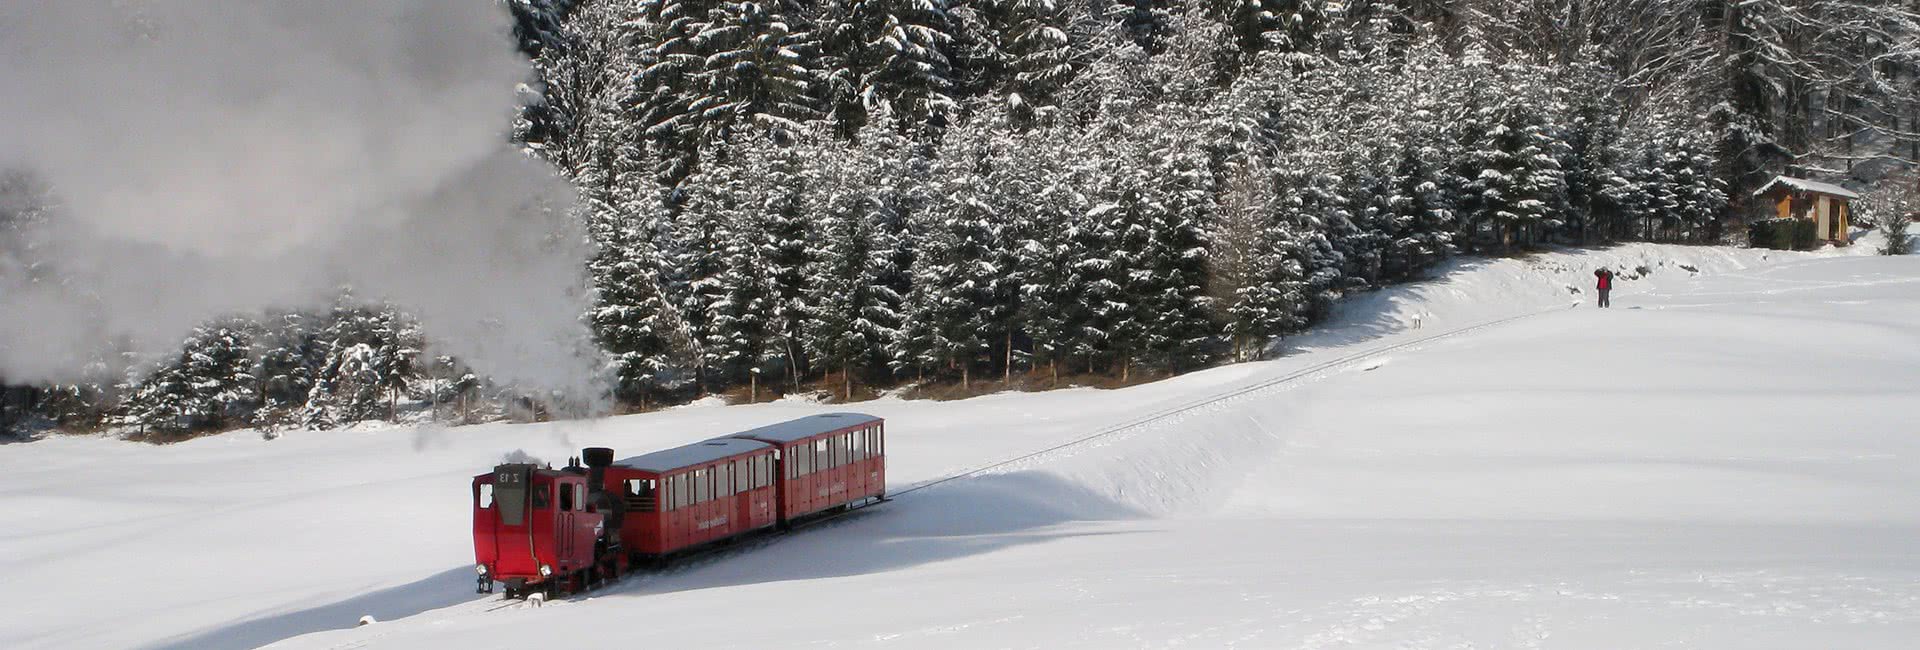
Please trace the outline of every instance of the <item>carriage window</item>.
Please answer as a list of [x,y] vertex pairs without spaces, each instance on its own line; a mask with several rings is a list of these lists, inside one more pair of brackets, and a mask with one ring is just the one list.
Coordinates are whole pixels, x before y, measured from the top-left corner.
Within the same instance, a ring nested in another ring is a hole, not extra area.
[[694,503],[700,503],[705,502],[711,499],[711,488],[710,473],[704,469],[699,470],[695,470],[692,475],[694,483]]
[[667,497],[669,505],[667,510],[672,510],[677,509],[683,505],[682,502],[684,491],[684,485],[681,476],[676,475],[667,477]]
[[802,476],[812,473],[815,469],[815,462],[816,458],[811,445],[801,445],[794,449],[795,455],[798,461],[798,466],[796,473]]
[[536,485],[531,488],[532,498],[532,504],[535,509],[546,509],[549,505],[548,491],[546,485]]
[[494,486],[490,483],[483,483],[478,485],[478,491],[476,499],[479,509],[488,509],[493,506],[494,496],[493,490]]
[[654,480],[628,479],[619,483],[622,496],[628,510],[635,512],[653,512],[660,508],[655,495]]
[[839,464],[845,465],[853,462],[852,449],[852,433],[847,433],[837,437]]
[[742,492],[752,489],[752,469],[758,457],[733,462],[734,483],[736,492]]
[[762,456],[760,459],[760,465],[756,480],[757,487],[765,487],[771,484],[771,468],[774,457],[770,456]]
[[811,446],[811,454],[813,458],[813,466],[815,471],[819,471],[831,468],[831,457],[828,451],[827,442],[825,439],[814,440]]
[[715,467],[715,477],[716,497],[724,497],[729,496],[734,493],[734,488],[731,463],[725,463]]

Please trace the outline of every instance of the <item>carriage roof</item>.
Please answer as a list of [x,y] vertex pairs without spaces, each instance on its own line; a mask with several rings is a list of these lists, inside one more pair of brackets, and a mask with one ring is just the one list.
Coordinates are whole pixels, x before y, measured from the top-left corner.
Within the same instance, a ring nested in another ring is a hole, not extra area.
[[861,413],[840,412],[814,415],[756,428],[735,434],[730,438],[760,440],[769,442],[788,443],[846,428],[881,422],[881,418]]
[[614,466],[652,472],[666,472],[696,466],[770,447],[767,443],[754,440],[727,437],[719,438],[654,452],[617,461]]

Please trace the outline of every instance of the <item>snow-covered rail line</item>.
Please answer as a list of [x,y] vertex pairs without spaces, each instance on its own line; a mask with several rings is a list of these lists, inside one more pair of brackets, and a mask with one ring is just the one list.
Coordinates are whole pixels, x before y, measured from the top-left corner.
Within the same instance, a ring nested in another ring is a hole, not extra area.
[[1295,382],[1302,379],[1392,352],[1537,316],[1562,311],[1567,308],[1553,308],[1488,321],[1340,356],[1284,375],[1185,403],[1103,428],[1082,437],[1039,450],[915,484],[905,489],[889,494],[893,499],[960,479],[976,476],[1043,457],[1116,435],[1137,430],[1145,426]]

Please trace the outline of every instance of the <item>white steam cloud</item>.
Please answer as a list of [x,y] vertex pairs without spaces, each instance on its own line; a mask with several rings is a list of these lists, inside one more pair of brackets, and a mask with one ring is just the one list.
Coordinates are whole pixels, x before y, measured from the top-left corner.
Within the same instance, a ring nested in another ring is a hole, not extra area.
[[107,341],[121,340],[148,354],[175,349],[192,326],[214,317],[269,308],[323,305],[337,287],[349,284],[361,298],[391,300],[416,315],[439,346],[498,378],[556,388],[578,388],[588,382],[592,364],[582,355],[585,241],[566,214],[574,194],[543,165],[524,158],[506,143],[515,85],[526,77],[527,63],[514,51],[506,9],[492,0],[47,0],[0,4],[0,168],[28,168],[47,180],[61,203],[41,251],[65,282],[24,283],[25,274],[0,268],[0,373],[15,381],[69,377]]

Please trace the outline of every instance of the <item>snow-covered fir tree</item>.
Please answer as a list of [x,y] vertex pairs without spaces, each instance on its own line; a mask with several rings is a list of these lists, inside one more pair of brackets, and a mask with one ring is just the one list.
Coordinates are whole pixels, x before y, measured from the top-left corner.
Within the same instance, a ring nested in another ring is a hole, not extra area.
[[942,126],[959,105],[954,97],[955,73],[952,66],[955,50],[954,23],[947,0],[837,0],[826,4],[818,23],[827,65],[845,68],[850,73],[843,79],[853,85],[839,94],[842,129],[853,130],[877,113],[896,117],[902,126]]
[[198,327],[186,340],[178,357],[164,364],[146,379],[130,397],[127,406],[129,418],[140,427],[154,432],[177,433],[219,429],[246,423],[259,404],[259,384],[253,373],[251,347],[256,325],[243,319],[233,319]]

